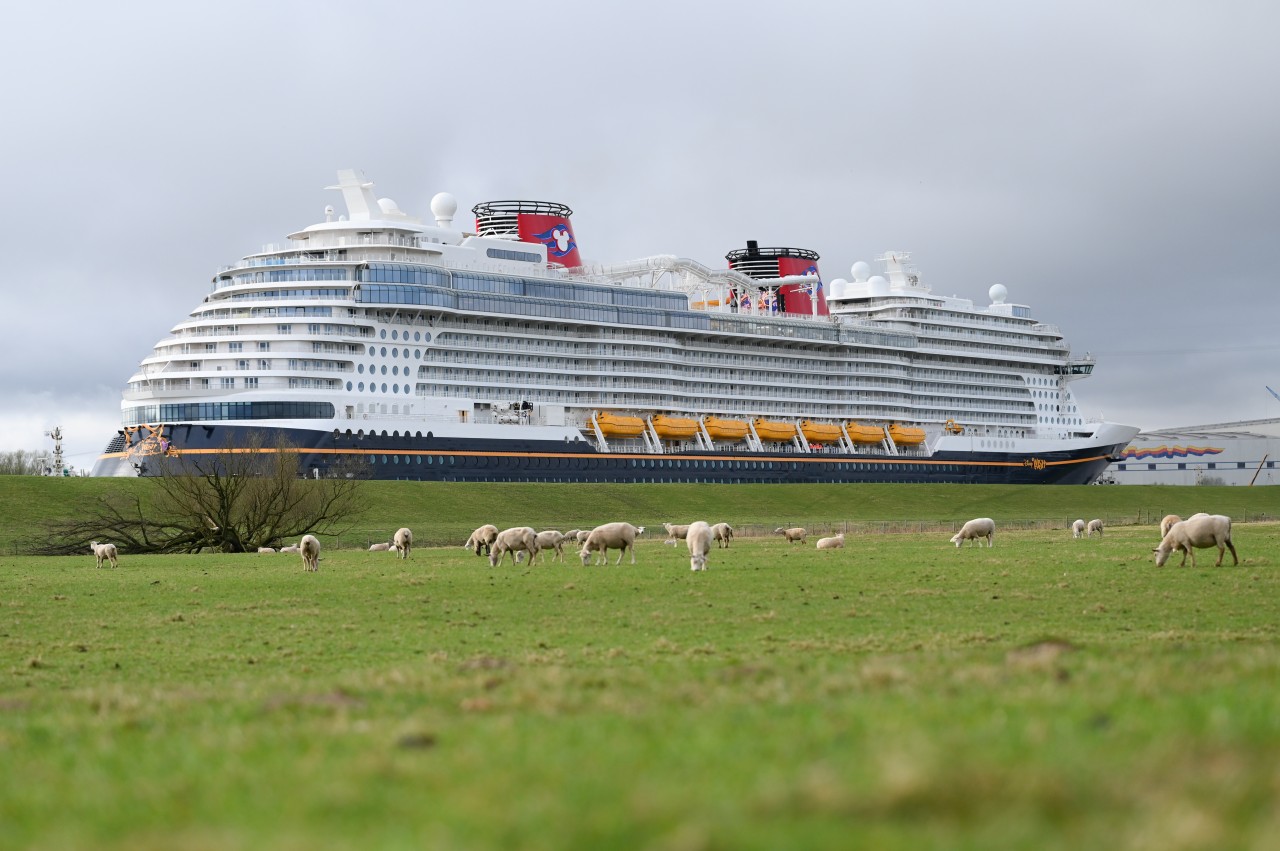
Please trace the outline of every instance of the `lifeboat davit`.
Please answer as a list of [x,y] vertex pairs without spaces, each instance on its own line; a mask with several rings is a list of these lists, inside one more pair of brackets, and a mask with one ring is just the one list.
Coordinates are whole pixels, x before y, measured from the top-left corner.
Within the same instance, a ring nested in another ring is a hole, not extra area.
[[861,425],[855,422],[851,422],[846,425],[846,429],[851,440],[856,444],[879,444],[884,438],[884,431],[879,427]]
[[641,435],[645,428],[644,420],[640,417],[620,415],[605,411],[601,411],[596,414],[596,421],[602,433],[611,437],[633,437]]
[[704,419],[703,424],[709,436],[714,440],[723,440],[740,441],[744,439],[748,432],[748,423],[744,421],[724,419],[709,416]]
[[917,445],[923,443],[925,439],[925,433],[923,429],[918,428],[906,427],[894,424],[889,427],[890,436],[896,444],[907,445]]
[[841,429],[839,424],[814,422],[815,421],[806,420],[801,423],[801,430],[805,438],[811,443],[838,443],[841,435]]
[[651,418],[654,430],[661,439],[686,439],[694,436],[698,431],[698,422],[693,419],[675,417],[664,415],[656,415]]
[[753,421],[753,426],[758,437],[763,441],[777,442],[791,440],[796,435],[796,426],[792,423],[766,420],[758,418]]

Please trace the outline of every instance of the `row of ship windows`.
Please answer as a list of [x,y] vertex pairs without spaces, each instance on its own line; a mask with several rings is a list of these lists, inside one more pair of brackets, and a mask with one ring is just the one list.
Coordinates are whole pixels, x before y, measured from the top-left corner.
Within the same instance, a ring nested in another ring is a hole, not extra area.
[[253,402],[219,402],[181,403],[139,406],[126,409],[123,413],[124,425],[139,425],[144,423],[221,420],[264,419],[330,419],[334,417],[335,408],[331,403],[292,401],[257,401]]
[[[756,461],[752,460],[633,458],[628,460],[630,469],[676,470],[681,471],[800,471],[812,469],[812,465],[788,461]],[[491,458],[480,456],[467,459],[472,468],[502,467],[506,466],[537,469],[569,468],[579,470],[608,469],[618,466],[612,459],[545,457]],[[439,465],[457,466],[456,455],[404,454],[369,454],[370,464]],[[824,472],[893,472],[902,470],[902,463],[832,461],[823,463],[819,467]],[[953,474],[962,472],[962,466],[954,464],[930,464],[927,469],[933,474]]]
[[[1171,470],[1169,469],[1185,470],[1189,469],[1187,462],[1177,462],[1176,465],[1167,462],[1162,464],[1152,463],[1143,464],[1119,463],[1115,466],[1118,471],[1132,470],[1136,471],[1140,470],[1153,471],[1160,469]],[[1209,470],[1224,469],[1251,469],[1253,465],[1249,462],[1243,462],[1228,463],[1208,462],[1202,465],[1193,463],[1190,469],[1205,469]],[[1274,469],[1276,462],[1269,460],[1265,462],[1266,469]]]

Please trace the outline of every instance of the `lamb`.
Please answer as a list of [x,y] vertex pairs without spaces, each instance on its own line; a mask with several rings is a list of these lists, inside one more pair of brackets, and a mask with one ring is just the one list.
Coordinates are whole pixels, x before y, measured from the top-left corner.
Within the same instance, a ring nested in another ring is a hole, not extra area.
[[623,557],[629,548],[631,552],[631,563],[636,564],[634,544],[638,528],[627,522],[613,522],[598,526],[590,532],[581,549],[580,556],[583,565],[586,566],[591,560],[591,553],[599,551],[601,564],[607,564],[607,553],[610,548],[620,550],[616,564],[620,564]]
[[269,553],[273,553],[273,554],[277,551],[271,547],[261,546],[257,548],[257,554]]
[[392,543],[398,555],[402,559],[407,559],[411,551],[413,540],[413,535],[411,530],[406,527],[402,527],[395,532]]
[[988,547],[993,546],[993,538],[995,527],[994,521],[990,518],[976,518],[965,523],[959,532],[950,539],[958,548],[964,540],[974,541],[977,545],[981,547],[981,539],[986,538]]
[[100,543],[91,540],[90,545],[91,549],[96,558],[96,568],[102,568],[104,561],[109,562],[110,567],[114,568],[118,567],[118,554],[116,545],[109,543]]
[[586,542],[590,534],[591,530],[579,530],[576,534],[576,542],[581,544]]
[[385,552],[390,550],[394,543],[375,543],[370,545],[368,552]]
[[498,533],[490,549],[489,560],[491,567],[497,567],[502,563],[507,553],[511,553],[513,567],[518,565],[517,552],[524,552],[528,554],[531,564],[536,557],[538,549],[535,530],[530,527],[512,527]]
[[1094,519],[1088,522],[1087,533],[1091,538],[1096,531],[1100,538],[1103,534],[1103,522],[1099,519]]
[[790,529],[779,528],[775,530],[775,534],[782,534],[790,544],[798,542],[802,544],[806,542],[807,536],[807,531],[803,528],[795,527]]
[[728,548],[733,537],[734,531],[732,527],[727,523],[722,522],[711,526],[713,538],[717,543],[718,547],[724,548]]
[[288,545],[280,548],[279,553],[298,553],[299,549],[298,545]]
[[304,567],[304,571],[317,572],[321,548],[318,539],[312,535],[308,534],[303,536],[298,546],[298,551],[300,552]]
[[844,533],[840,533],[834,536],[820,538],[817,542],[815,547],[819,550],[844,548]]
[[1231,540],[1231,521],[1229,517],[1221,515],[1197,514],[1183,521],[1173,524],[1154,552],[1156,567],[1162,567],[1173,552],[1181,550],[1184,556],[1179,566],[1184,566],[1188,553],[1195,568],[1194,548],[1216,547],[1220,553],[1214,567],[1221,566],[1227,547],[1231,551],[1234,565],[1239,564],[1236,550]]
[[554,550],[555,555],[550,557],[554,560],[559,560],[563,562],[563,542],[567,539],[567,535],[555,530],[548,530],[537,533],[535,538],[537,546],[539,552],[546,550]]
[[677,525],[664,522],[663,526],[667,533],[668,540],[677,541],[685,539],[691,525]]
[[1181,521],[1182,518],[1174,514],[1164,516],[1160,523],[1160,534],[1162,539],[1167,535],[1170,528],[1175,524]]
[[713,537],[712,528],[705,521],[696,521],[688,526],[685,537],[686,546],[690,554],[691,571],[705,571]]
[[1071,528],[1073,534],[1073,538],[1077,539],[1083,537],[1086,529],[1086,525],[1084,519],[1077,519],[1072,523]]
[[486,524],[474,529],[464,547],[473,551],[476,556],[481,555],[482,548],[485,555],[490,555],[492,546],[498,535],[499,531],[495,525]]

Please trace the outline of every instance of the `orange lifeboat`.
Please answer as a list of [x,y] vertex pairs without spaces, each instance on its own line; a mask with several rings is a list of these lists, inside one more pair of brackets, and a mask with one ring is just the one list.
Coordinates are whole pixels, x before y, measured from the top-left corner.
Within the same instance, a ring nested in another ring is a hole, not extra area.
[[846,424],[846,429],[851,440],[856,444],[876,444],[881,442],[884,438],[884,431],[878,427],[861,425],[855,422],[850,422]]
[[769,421],[759,418],[752,422],[757,435],[763,441],[777,442],[791,440],[796,435],[796,426],[791,423],[776,421]]
[[745,438],[748,432],[748,425],[745,421],[724,419],[708,416],[703,423],[708,435],[714,440],[724,440],[739,441]]
[[917,428],[905,427],[894,424],[889,427],[889,434],[896,444],[907,445],[917,445],[923,443],[925,439],[925,433],[923,429]]
[[679,440],[693,437],[698,431],[698,422],[693,419],[675,417],[664,415],[656,415],[651,418],[654,430],[661,439]]
[[823,444],[828,443],[838,443],[841,435],[840,424],[815,422],[810,420],[804,420],[801,424],[801,430],[805,438],[811,443]]
[[596,416],[596,421],[602,433],[611,437],[633,437],[641,435],[645,428],[645,423],[640,417],[620,415],[605,411],[599,411]]

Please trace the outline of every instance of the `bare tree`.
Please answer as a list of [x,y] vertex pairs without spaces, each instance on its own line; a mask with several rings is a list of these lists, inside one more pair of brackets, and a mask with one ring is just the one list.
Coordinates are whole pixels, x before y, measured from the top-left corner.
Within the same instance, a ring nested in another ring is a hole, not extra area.
[[38,475],[43,472],[46,459],[41,453],[24,450],[0,452],[0,475]]
[[66,553],[86,550],[88,540],[110,540],[124,553],[190,553],[210,549],[223,552],[251,552],[262,546],[275,546],[306,533],[339,534],[348,530],[362,513],[365,502],[359,495],[364,480],[355,469],[331,468],[331,476],[310,479],[300,473],[298,451],[282,439],[268,447],[260,437],[241,447],[228,446],[209,456],[182,455],[161,466],[162,474],[154,479],[155,488],[144,497],[134,493],[112,495],[93,516],[63,522],[27,549],[37,553]]

